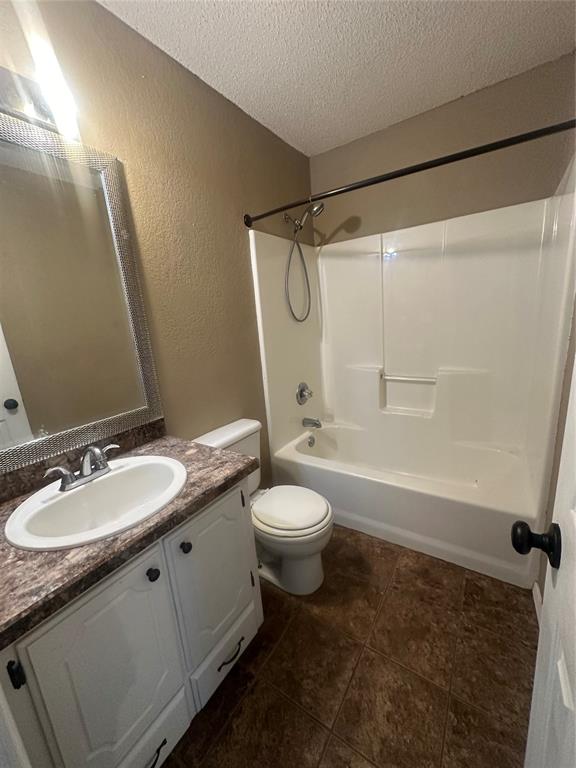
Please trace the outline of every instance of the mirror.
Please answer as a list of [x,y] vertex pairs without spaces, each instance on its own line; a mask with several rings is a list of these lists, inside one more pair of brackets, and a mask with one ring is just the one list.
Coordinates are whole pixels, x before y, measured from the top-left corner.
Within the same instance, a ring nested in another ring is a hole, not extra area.
[[6,471],[160,417],[160,409],[148,334],[127,222],[120,165],[117,159],[65,139],[55,133],[0,113],[0,352],[0,470]]

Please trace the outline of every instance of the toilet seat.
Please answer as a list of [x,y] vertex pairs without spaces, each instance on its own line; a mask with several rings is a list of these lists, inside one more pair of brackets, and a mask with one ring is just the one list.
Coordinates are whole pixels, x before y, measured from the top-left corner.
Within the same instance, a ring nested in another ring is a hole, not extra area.
[[332,509],[324,497],[312,490],[298,486],[285,485],[274,487],[259,496],[252,504],[252,518],[254,526],[259,530],[274,536],[285,538],[308,536],[325,528],[332,522]]

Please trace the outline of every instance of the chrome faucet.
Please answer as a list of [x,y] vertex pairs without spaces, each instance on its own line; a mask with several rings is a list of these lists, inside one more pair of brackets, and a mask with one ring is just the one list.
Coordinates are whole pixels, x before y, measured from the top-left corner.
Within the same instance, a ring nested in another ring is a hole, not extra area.
[[88,446],[85,451],[82,460],[80,473],[81,477],[93,479],[97,476],[104,474],[110,471],[106,456],[107,452],[119,448],[118,444],[111,444],[102,449],[97,446]]
[[309,428],[314,428],[318,429],[322,427],[322,424],[320,420],[315,418],[311,418],[305,417],[302,421],[302,426]]
[[111,444],[101,449],[97,446],[88,446],[83,455],[81,462],[81,467],[79,471],[75,473],[61,466],[54,467],[47,470],[44,475],[45,478],[57,473],[61,479],[60,490],[62,492],[71,490],[87,483],[106,474],[110,471],[106,455],[108,451],[120,448],[115,444]]

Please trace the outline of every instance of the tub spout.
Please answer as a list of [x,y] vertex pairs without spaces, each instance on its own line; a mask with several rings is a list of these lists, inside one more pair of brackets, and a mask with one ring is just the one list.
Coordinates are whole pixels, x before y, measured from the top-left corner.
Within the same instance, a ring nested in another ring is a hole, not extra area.
[[314,418],[309,418],[305,417],[302,421],[302,425],[307,428],[316,428],[318,429],[322,427],[321,420]]

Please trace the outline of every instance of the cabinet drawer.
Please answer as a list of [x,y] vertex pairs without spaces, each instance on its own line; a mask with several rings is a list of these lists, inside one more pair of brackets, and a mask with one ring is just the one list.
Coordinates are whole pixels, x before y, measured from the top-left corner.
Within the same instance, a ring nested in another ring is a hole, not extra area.
[[251,603],[244,611],[226,635],[195,672],[191,676],[192,685],[196,688],[200,705],[204,707],[214,691],[222,681],[249,644],[256,634],[258,627],[258,619],[255,604]]
[[184,688],[180,691],[168,705],[145,735],[117,768],[159,768],[165,761],[187,729],[191,720]]

